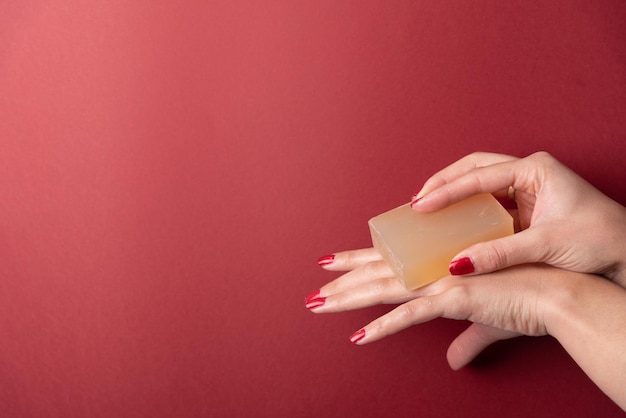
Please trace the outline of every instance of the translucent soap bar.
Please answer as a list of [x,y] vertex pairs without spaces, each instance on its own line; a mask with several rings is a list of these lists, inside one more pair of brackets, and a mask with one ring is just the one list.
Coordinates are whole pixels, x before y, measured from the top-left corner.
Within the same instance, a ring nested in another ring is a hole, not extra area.
[[419,214],[412,210],[409,203],[372,218],[369,223],[372,240],[374,246],[390,266],[397,277],[403,281],[406,288],[412,290],[449,275],[448,266],[453,257],[462,250],[476,243],[486,241],[513,234],[513,219],[491,194],[480,194],[472,197],[436,212],[425,214]]

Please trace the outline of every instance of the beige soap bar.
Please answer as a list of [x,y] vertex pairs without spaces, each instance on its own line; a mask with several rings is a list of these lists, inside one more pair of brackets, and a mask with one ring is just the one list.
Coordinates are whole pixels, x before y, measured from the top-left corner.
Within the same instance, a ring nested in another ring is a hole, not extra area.
[[491,194],[480,194],[472,197],[436,212],[425,214],[418,214],[407,204],[374,217],[369,221],[369,225],[373,244],[393,270],[394,274],[404,282],[406,288],[412,290],[449,275],[448,266],[453,257],[462,250],[476,243],[486,241],[513,234],[513,219]]

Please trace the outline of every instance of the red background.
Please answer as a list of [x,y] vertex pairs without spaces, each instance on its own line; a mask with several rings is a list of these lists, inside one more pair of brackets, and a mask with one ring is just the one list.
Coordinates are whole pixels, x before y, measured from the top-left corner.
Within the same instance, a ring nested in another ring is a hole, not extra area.
[[621,203],[626,203],[623,157],[626,147],[626,2],[620,1],[392,1],[87,1],[26,1],[0,1],[0,409],[6,417],[467,416],[621,416],[621,411],[590,382],[552,338],[524,338],[496,344],[468,368],[453,373],[444,361],[447,345],[468,324],[438,319],[368,346],[356,347],[346,337],[390,307],[333,315],[313,315],[303,307],[303,297],[336,275],[319,270],[315,259],[330,252],[370,245],[366,220],[408,200],[430,174],[469,152],[480,150],[526,155],[540,149],[551,152]]

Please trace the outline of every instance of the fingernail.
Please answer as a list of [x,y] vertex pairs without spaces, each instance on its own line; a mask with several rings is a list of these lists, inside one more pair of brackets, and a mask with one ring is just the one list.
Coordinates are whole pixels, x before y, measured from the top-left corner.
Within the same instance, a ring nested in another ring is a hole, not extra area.
[[463,275],[473,273],[475,270],[473,263],[469,257],[463,257],[452,261],[449,266],[449,270],[452,275]]
[[320,290],[318,290],[308,295],[305,299],[305,307],[309,309],[315,308],[324,305],[326,298],[320,296]]
[[412,207],[422,199],[421,197],[419,198],[414,197],[411,202],[410,205]]
[[420,190],[412,196],[412,197],[410,205],[412,207],[424,198],[424,196],[421,192],[421,190]]
[[318,261],[318,265],[323,266],[330,264],[334,261],[336,255],[332,254],[331,255],[327,255],[319,258]]
[[352,335],[350,337],[350,341],[353,343],[355,343],[361,340],[365,337],[365,331],[364,329],[360,329],[360,330],[356,332]]
[[305,304],[308,304],[311,300],[315,299],[320,298],[320,296],[321,290],[315,290],[317,291],[313,292],[306,297],[305,300]]

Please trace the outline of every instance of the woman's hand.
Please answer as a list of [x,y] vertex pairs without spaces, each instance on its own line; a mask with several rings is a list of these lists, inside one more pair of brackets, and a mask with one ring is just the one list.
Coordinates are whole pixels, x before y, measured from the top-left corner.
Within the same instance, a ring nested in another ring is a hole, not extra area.
[[521,267],[500,272],[491,276],[479,276],[468,278],[449,276],[416,290],[407,291],[401,281],[394,276],[392,271],[374,248],[336,253],[332,262],[322,266],[328,270],[348,272],[306,297],[305,305],[315,313],[326,313],[346,311],[381,304],[403,304],[356,332],[350,339],[359,345],[372,342],[411,326],[440,317],[469,320],[474,323],[453,342],[448,351],[448,362],[453,369],[459,369],[468,363],[486,347],[493,342],[521,335],[541,336],[547,334],[544,318],[544,303],[539,303],[549,296],[542,292],[546,287],[541,281],[545,267]]
[[544,151],[522,159],[498,154],[474,153],[454,163],[431,177],[412,200],[412,208],[418,212],[425,213],[440,209],[478,193],[491,193],[502,197],[507,195],[507,191],[511,185],[518,208],[516,223],[522,231],[512,236],[474,245],[459,253],[450,264],[452,274],[481,274],[520,264],[540,262],[572,271],[601,274],[626,287],[626,208],[606,196]]
[[453,369],[459,369],[468,363],[486,347],[496,341],[522,335],[536,336],[553,335],[597,385],[624,409],[626,405],[626,372],[626,332],[626,289],[597,276],[573,272],[538,264],[518,266],[488,274],[469,277],[449,276],[412,291],[407,291],[374,249],[341,252],[324,258],[321,266],[328,270],[348,272],[305,298],[305,305],[315,313],[328,313],[356,309],[382,303],[401,303],[398,307],[360,329],[349,338],[357,344],[370,343],[414,325],[426,322],[439,317],[472,321],[471,325],[452,342],[447,353],[448,362]]

